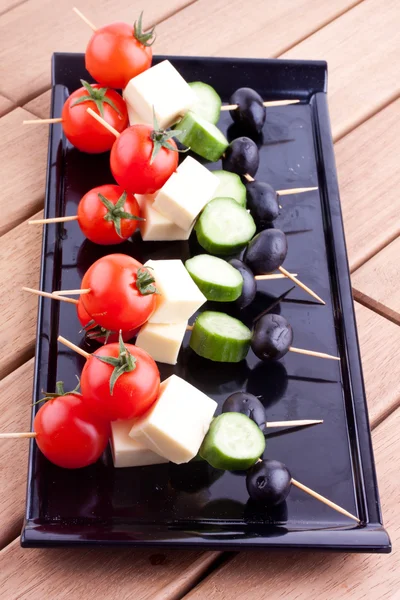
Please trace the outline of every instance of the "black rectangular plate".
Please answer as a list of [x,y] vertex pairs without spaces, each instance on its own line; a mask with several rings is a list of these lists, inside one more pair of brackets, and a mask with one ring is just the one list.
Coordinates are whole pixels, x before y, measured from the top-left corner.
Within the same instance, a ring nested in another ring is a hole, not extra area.
[[[49,463],[31,442],[26,514],[22,535],[22,546],[98,545],[130,545],[187,546],[218,549],[269,548],[289,547],[353,551],[390,552],[390,541],[382,524],[356,330],[326,94],[327,67],[325,62],[168,57],[186,80],[210,82],[226,103],[234,90],[245,85],[254,88],[266,99],[301,98],[299,105],[269,109],[260,146],[260,166],[256,178],[269,182],[277,189],[318,185],[318,192],[280,198],[283,208],[276,225],[288,233],[289,250],[285,265],[327,301],[325,306],[317,304],[297,287],[277,309],[292,322],[295,346],[341,355],[341,363],[288,353],[281,362],[260,363],[250,351],[248,359],[237,365],[217,364],[198,358],[189,348],[187,333],[177,366],[160,365],[162,379],[175,372],[222,404],[229,393],[244,389],[262,397],[269,420],[324,418],[324,424],[312,428],[269,433],[265,456],[285,462],[296,479],[360,516],[360,526],[293,487],[285,504],[268,514],[248,503],[244,473],[219,473],[201,462],[178,466],[170,464],[114,470],[109,452],[96,465],[79,471],[62,470]],[[99,257],[112,251],[125,252],[142,261],[149,258],[186,258],[198,250],[194,234],[189,242],[142,243],[139,236],[117,248],[99,247],[85,240],[76,223],[46,226],[43,237],[41,290],[78,288],[84,271]],[[89,156],[74,150],[64,139],[60,124],[50,130],[45,217],[75,214],[80,197],[92,187],[111,182],[107,155]],[[56,380],[64,380],[67,390],[74,386],[84,359],[56,343],[58,333],[78,344],[84,344],[74,306],[41,298],[39,304],[34,391],[34,401],[39,400],[42,389],[53,390]],[[89,79],[81,54],[54,54],[52,116],[59,116],[66,97],[80,85],[80,78]],[[241,317],[248,323],[291,285],[285,280],[259,284],[255,302]],[[238,136],[227,113],[222,113],[219,125],[231,140]],[[215,162],[210,169],[222,168]]]

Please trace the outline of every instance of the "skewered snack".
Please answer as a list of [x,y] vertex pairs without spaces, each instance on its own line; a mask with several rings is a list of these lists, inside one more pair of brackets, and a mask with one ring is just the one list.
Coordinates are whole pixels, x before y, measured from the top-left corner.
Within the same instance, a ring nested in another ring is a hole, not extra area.
[[258,181],[248,182],[246,186],[246,195],[247,205],[256,224],[258,230],[262,230],[269,226],[279,215],[279,207],[278,196],[275,190],[269,184]]
[[291,346],[293,335],[291,327],[283,316],[272,314],[267,314],[258,319],[253,332],[239,320],[224,313],[213,311],[204,311],[190,328],[192,332],[190,346],[196,353],[203,357],[216,362],[239,362],[246,357],[250,347],[261,360],[277,360],[283,357],[288,351],[311,356],[340,361],[339,357],[311,350],[302,349]]
[[254,176],[258,169],[259,163],[259,151],[257,146],[254,141],[247,137],[239,137],[232,141],[227,148],[224,156],[222,160],[223,169],[243,176],[246,175]]
[[76,216],[58,217],[47,219],[30,220],[28,224],[41,224],[62,223],[76,220],[85,236],[92,242],[103,245],[112,245],[121,243],[130,238],[138,227],[138,223],[142,220],[138,203],[133,194],[126,192],[118,185],[104,185],[92,189],[83,196],[78,205],[78,211]]
[[198,81],[194,82],[190,82],[189,85],[196,97],[195,103],[192,105],[191,110],[204,119],[215,125],[219,121],[221,106],[221,98],[213,87],[203,82]]
[[102,87],[98,84],[91,84],[81,79],[82,87],[73,92],[64,103],[61,118],[24,120],[23,124],[51,124],[62,123],[64,133],[69,142],[80,151],[93,154],[102,153],[111,149],[116,138],[110,131],[103,127],[89,116],[86,109],[89,107],[119,134],[128,127],[128,116],[126,104],[120,95],[114,90]]
[[219,184],[214,194],[213,198],[228,197],[233,199],[245,208],[246,206],[246,188],[238,174],[222,170],[213,171],[213,173],[219,180]]

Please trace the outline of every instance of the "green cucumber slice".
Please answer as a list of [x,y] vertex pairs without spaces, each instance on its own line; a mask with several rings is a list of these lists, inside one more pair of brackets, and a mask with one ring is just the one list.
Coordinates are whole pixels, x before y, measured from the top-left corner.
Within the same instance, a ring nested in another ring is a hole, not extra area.
[[214,198],[228,197],[232,198],[242,206],[246,208],[246,187],[242,182],[240,176],[232,172],[221,170],[217,170],[212,173],[219,178],[220,183],[213,197]]
[[256,463],[259,458],[264,452],[266,443],[265,438],[257,424],[245,415],[240,413],[231,412],[221,414],[213,420],[200,448],[200,454],[213,468],[228,470],[246,470]]
[[222,132],[213,124],[189,110],[176,127],[181,133],[178,138],[180,142],[205,159],[214,162],[218,160],[225,151],[229,144]]
[[189,83],[189,85],[196,95],[197,99],[196,103],[192,106],[191,111],[213,124],[217,123],[219,119],[221,106],[221,98],[213,87],[203,82],[197,81]]
[[229,302],[234,301],[241,296],[243,285],[243,278],[240,272],[224,260],[210,255],[205,254],[195,256],[185,262],[185,266],[194,281],[207,299],[219,302]]
[[198,240],[201,246],[208,252],[212,254],[229,255],[241,250],[252,238],[255,234],[256,230],[256,226],[252,217],[244,208],[231,198],[215,198],[208,203],[199,218],[196,224],[195,229]]
[[198,355],[215,362],[229,362],[234,363],[239,362],[247,356],[251,344],[252,332],[241,321],[226,314],[215,311],[204,311],[196,320],[194,324],[190,339],[190,346]]

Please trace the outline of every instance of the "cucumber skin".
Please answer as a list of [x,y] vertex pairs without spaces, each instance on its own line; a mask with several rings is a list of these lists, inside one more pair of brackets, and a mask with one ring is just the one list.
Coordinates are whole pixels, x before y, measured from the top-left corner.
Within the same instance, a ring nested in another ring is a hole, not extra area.
[[[224,256],[229,256],[243,249],[254,236],[256,232],[256,226],[253,220],[254,230],[249,240],[233,245],[219,244],[210,241],[203,227],[203,220],[201,214],[194,228],[196,233],[199,244],[209,253]],[[217,199],[219,198],[214,198],[210,203]],[[206,210],[207,206],[203,209]]]
[[185,266],[193,280],[207,299],[208,300],[219,302],[232,302],[238,299],[242,293],[243,281],[235,289],[228,289],[224,286],[216,284],[205,284],[203,280],[195,275],[188,267],[188,263],[191,259],[185,262]]
[[[177,125],[178,130],[185,131],[185,135],[179,136],[179,141],[189,148],[194,152],[200,156],[211,162],[215,162],[218,161],[229,145],[229,142],[225,139],[226,144],[218,141],[213,144],[214,147],[210,147],[208,139],[200,130],[193,132],[191,128],[185,130],[186,125],[190,119],[190,110],[187,117],[186,115]],[[214,124],[210,123],[208,124],[212,125]]]
[[[215,468],[225,470],[247,470],[256,463],[259,457],[255,458],[253,457],[238,459],[234,459],[220,451],[214,443],[212,437],[213,431],[218,425],[219,419],[224,416],[221,414],[213,420],[200,448],[199,453],[202,458]],[[254,435],[260,435],[260,442],[263,447],[262,452],[260,452],[260,456],[262,455],[265,449],[265,438],[258,426],[254,423]]]
[[[251,340],[251,331],[249,330],[249,340],[230,340],[229,347],[226,343],[224,336],[217,334],[210,335],[206,329],[201,324],[201,314],[194,325],[191,335],[189,344],[191,348],[196,354],[214,362],[235,363],[241,362],[247,355],[250,348]],[[225,348],[222,350],[224,344]]]

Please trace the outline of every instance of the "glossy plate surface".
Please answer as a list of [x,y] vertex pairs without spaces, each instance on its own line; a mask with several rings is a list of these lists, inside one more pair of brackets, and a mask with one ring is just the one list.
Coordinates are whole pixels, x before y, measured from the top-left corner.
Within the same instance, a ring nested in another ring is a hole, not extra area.
[[[358,525],[293,487],[285,504],[268,513],[248,503],[244,473],[220,473],[202,462],[179,466],[170,464],[130,469],[114,469],[109,451],[97,465],[78,471],[65,471],[50,464],[31,442],[26,516],[22,537],[23,546],[77,545],[84,544],[192,546],[233,549],[252,547],[285,547],[390,552],[390,540],[382,526],[355,323],[326,96],[327,64],[320,62],[169,57],[185,79],[206,81],[216,88],[225,103],[237,87],[252,86],[266,99],[301,98],[302,104],[268,109],[263,135],[259,137],[260,163],[257,178],[279,188],[318,186],[319,190],[305,194],[281,197],[282,211],[275,225],[288,234],[289,251],[284,265],[327,301],[322,307],[296,287],[277,308],[294,326],[294,346],[340,355],[341,363],[288,353],[281,362],[262,363],[250,352],[247,360],[237,365],[215,364],[197,357],[188,346],[188,332],[176,367],[160,365],[162,379],[177,373],[222,404],[228,394],[243,389],[260,396],[267,409],[268,420],[323,418],[325,424],[306,429],[268,432],[265,456],[283,461],[296,479],[358,515],[363,523]],[[50,226],[44,229],[41,288],[47,291],[79,287],[83,273],[100,256],[114,251],[127,253],[142,261],[151,258],[187,258],[199,251],[194,234],[188,242],[143,243],[138,234],[133,240],[115,248],[96,246],[85,240],[76,222]],[[50,136],[45,217],[76,214],[77,204],[84,193],[94,186],[112,182],[108,166],[108,154],[93,157],[76,151],[64,139],[60,125],[54,125]],[[73,305],[41,299],[39,305],[34,401],[40,398],[41,390],[53,390],[56,380],[64,380],[67,389],[74,387],[84,359],[56,343],[59,333],[87,349]],[[80,78],[91,80],[85,70],[83,54],[56,54],[53,59],[53,99],[51,116],[59,116],[66,97],[80,85]],[[247,324],[292,285],[285,280],[259,283],[256,301],[240,316]],[[231,140],[240,135],[228,113],[222,113],[219,125]],[[228,304],[218,309],[233,312]],[[220,163],[213,163],[211,169],[221,168]]]

